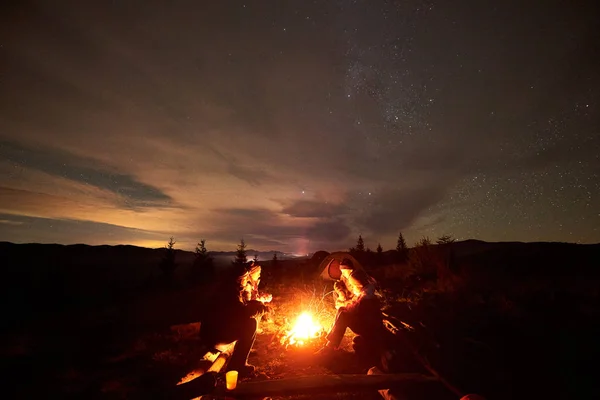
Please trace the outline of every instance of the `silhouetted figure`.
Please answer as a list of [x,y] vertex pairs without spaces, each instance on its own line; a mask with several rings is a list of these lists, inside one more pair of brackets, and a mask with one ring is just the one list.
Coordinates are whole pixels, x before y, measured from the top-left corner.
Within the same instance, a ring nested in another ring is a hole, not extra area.
[[247,363],[248,355],[255,341],[258,321],[269,309],[262,302],[249,299],[246,282],[249,277],[248,271],[241,265],[240,267],[233,267],[232,276],[227,277],[210,307],[205,313],[201,319],[200,335],[203,346],[212,349],[219,345],[231,343],[237,340],[226,370],[237,370],[241,376],[252,374],[255,367]]
[[321,355],[329,355],[339,347],[347,328],[351,329],[356,335],[353,342],[353,347],[357,355],[364,359],[378,359],[383,348],[384,329],[380,301],[376,294],[376,282],[364,270],[355,268],[351,260],[345,259],[339,264],[342,275],[341,280],[335,283],[334,288],[337,295],[336,304],[337,312],[334,323],[327,336],[328,344],[316,354]]

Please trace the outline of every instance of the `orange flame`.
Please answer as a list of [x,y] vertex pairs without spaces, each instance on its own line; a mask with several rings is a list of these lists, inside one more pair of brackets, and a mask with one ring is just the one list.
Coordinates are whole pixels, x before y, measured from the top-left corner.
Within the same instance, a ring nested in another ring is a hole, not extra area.
[[304,345],[308,341],[315,338],[318,338],[322,330],[322,328],[318,322],[314,321],[312,315],[308,312],[303,312],[297,319],[291,331],[288,332],[288,343],[291,345]]

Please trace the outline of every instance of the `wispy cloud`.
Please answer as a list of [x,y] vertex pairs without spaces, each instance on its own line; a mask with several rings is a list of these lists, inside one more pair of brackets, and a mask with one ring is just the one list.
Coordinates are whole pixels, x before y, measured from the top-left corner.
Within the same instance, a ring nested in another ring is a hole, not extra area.
[[0,214],[0,236],[12,242],[21,243],[28,243],[32,242],[72,244],[76,243],[97,244],[116,244],[129,243],[157,247],[164,243],[164,236],[159,233],[109,224],[83,220],[63,219],[18,216],[7,214]]
[[293,217],[310,218],[329,218],[338,216],[349,211],[344,204],[335,204],[324,201],[308,200],[301,199],[292,202],[283,208],[282,212]]
[[0,158],[24,168],[37,170],[66,179],[92,186],[115,193],[124,199],[125,204],[133,206],[167,206],[172,201],[171,197],[152,185],[141,182],[131,175],[117,172],[116,168],[102,163],[92,158],[85,158],[56,148],[34,147],[22,145],[15,142],[0,141]]

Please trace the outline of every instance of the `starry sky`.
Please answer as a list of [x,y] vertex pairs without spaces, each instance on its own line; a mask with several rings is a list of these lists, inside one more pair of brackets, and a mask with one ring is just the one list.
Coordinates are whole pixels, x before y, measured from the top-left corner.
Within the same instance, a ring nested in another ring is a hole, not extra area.
[[600,47],[596,29],[600,14],[594,2],[534,1],[410,1],[360,0],[160,1],[156,0],[78,1],[11,1],[0,8],[0,240],[16,242],[122,244],[160,247],[173,235],[181,248],[190,249],[204,237],[210,250],[233,250],[242,236],[250,248],[300,253],[349,248],[361,233],[369,247],[393,248],[400,230],[411,244],[423,236],[434,238],[445,234],[491,241],[535,241],[600,242]]

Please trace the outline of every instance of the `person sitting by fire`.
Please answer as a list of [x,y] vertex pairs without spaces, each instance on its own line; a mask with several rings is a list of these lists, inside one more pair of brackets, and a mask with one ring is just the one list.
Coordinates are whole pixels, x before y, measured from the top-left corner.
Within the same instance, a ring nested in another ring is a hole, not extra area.
[[333,324],[326,337],[327,343],[324,348],[318,351],[316,355],[331,355],[338,349],[340,345],[347,328],[349,328],[357,335],[354,339],[353,346],[356,354],[362,358],[379,358],[384,329],[380,300],[376,292],[376,281],[363,270],[356,268],[350,259],[343,259],[340,263],[341,279],[334,284],[334,289],[337,295],[336,302],[337,313]]
[[214,304],[201,318],[201,326],[200,333],[201,345],[212,353],[217,346],[236,342],[233,352],[230,357],[227,370],[237,370],[240,376],[248,376],[254,373],[255,367],[247,363],[249,353],[255,341],[258,323],[265,313],[269,312],[270,308],[261,301],[252,298],[252,290],[255,282],[257,290],[260,279],[260,268],[248,270],[244,267],[234,267],[230,276],[226,277],[221,288],[217,292]]

